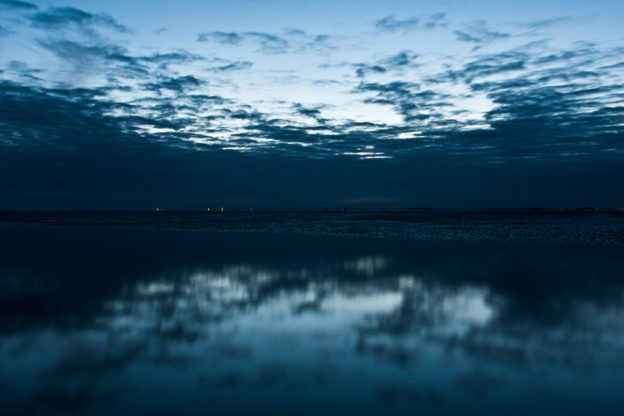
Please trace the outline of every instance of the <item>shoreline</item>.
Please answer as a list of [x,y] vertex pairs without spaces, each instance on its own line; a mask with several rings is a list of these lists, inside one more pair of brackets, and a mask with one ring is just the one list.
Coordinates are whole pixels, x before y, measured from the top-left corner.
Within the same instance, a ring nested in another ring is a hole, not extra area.
[[0,224],[24,224],[60,227],[111,227],[219,232],[245,232],[385,239],[432,241],[550,242],[559,243],[575,242],[599,245],[624,245],[624,215],[617,213],[601,213],[577,211],[565,215],[549,212],[476,213],[458,212],[406,212],[299,213],[295,212],[243,213],[163,212],[94,212],[0,213]]

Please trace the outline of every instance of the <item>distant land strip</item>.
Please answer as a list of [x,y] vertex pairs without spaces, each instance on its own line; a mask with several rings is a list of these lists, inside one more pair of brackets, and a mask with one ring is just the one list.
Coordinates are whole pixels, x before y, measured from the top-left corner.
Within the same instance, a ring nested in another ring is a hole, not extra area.
[[545,242],[579,242],[597,244],[624,244],[624,211],[612,209],[587,209],[583,210],[383,210],[307,211],[290,210],[282,211],[63,211],[0,211],[0,224],[34,224],[50,226],[105,227],[135,227],[156,229],[283,233],[403,239],[459,241],[522,241]]

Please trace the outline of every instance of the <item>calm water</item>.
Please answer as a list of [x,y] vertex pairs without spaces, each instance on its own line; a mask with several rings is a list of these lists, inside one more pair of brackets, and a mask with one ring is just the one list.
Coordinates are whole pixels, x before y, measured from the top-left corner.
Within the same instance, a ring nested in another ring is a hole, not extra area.
[[624,248],[576,245],[441,243],[257,234],[1,225],[0,231],[0,414],[121,414],[186,415],[260,413],[273,414],[624,414]]

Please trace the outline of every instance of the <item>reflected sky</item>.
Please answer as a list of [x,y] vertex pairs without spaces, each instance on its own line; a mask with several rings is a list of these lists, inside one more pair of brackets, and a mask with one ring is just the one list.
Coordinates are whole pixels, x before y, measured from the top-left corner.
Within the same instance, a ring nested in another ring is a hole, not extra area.
[[437,243],[280,235],[110,229],[85,229],[3,226],[0,256],[0,408],[1,414],[134,414],[138,411],[156,414],[233,414],[250,411],[277,414],[359,413],[514,414],[562,412],[568,414],[615,414],[624,404],[621,393],[624,362],[624,264],[620,248],[556,245]]

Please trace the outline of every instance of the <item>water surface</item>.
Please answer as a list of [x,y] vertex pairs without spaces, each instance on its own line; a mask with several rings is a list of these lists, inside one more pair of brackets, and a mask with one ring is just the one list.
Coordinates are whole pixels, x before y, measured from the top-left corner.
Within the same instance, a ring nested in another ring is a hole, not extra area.
[[275,414],[621,414],[624,404],[624,258],[621,247],[563,244],[426,242],[243,233],[2,225],[0,245],[0,414],[65,414],[96,415],[127,414],[181,415],[258,413]]

